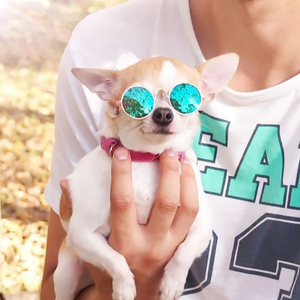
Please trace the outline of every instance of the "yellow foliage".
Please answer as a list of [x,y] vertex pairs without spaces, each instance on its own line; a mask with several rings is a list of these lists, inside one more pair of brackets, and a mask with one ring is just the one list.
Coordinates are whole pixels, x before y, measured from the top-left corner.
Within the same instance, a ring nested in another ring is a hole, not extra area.
[[48,210],[43,194],[49,173],[53,148],[54,132],[53,118],[54,114],[54,93],[56,81],[56,72],[39,72],[28,69],[11,69],[7,67],[0,66],[0,88],[1,92],[0,101],[0,190],[2,209],[2,227],[1,256],[0,261],[3,261],[1,273],[2,277],[1,290],[13,293],[24,291],[38,291],[41,280],[44,260]]
[[[63,50],[76,23],[86,15],[99,9],[114,5],[125,0],[91,0],[87,1],[75,0],[69,1],[65,0],[9,1],[0,2],[0,41],[1,47],[0,58],[0,197],[2,208],[2,238],[0,248],[0,260],[1,272],[0,290],[9,293],[18,293],[23,291],[38,292],[42,276],[45,252],[48,212],[49,208],[43,196],[44,190],[49,176],[54,140],[54,101],[56,85],[58,64]],[[6,15],[4,10],[7,5],[12,5]]]

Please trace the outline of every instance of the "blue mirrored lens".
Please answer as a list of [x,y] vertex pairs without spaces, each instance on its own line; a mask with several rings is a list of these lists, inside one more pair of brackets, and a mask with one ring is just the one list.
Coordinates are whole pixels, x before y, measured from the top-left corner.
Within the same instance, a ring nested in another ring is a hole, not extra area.
[[154,100],[153,96],[150,91],[142,87],[132,87],[125,92],[122,99],[122,104],[125,111],[128,115],[134,118],[141,118],[145,117],[151,113],[154,107]]
[[174,109],[183,114],[190,114],[196,111],[199,107],[201,103],[201,95],[198,89],[194,86],[190,84],[183,83],[175,86],[172,90],[170,94],[170,99],[171,103],[174,108]]

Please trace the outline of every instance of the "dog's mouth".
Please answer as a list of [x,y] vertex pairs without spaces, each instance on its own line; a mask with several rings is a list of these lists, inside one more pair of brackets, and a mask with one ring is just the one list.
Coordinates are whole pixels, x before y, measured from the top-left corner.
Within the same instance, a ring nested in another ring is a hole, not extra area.
[[172,135],[176,133],[171,126],[159,126],[155,125],[157,126],[142,126],[141,131],[142,129],[143,134],[150,135],[159,135],[163,136]]
[[153,132],[151,133],[155,134],[166,135],[170,135],[174,133],[169,130],[170,129],[164,128],[160,128],[158,129],[153,130]]
[[174,132],[170,130],[170,128],[162,126],[154,128],[153,129],[148,131],[148,130],[143,132],[146,134],[150,134],[153,135],[151,134],[160,135],[170,135],[174,134]]

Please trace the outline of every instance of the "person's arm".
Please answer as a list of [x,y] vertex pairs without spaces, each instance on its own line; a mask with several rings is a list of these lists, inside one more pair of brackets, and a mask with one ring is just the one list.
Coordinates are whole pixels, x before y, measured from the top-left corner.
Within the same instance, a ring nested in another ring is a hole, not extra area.
[[[45,264],[41,288],[40,295],[40,300],[54,300],[55,298],[53,279],[53,275],[58,263],[58,252],[62,241],[66,235],[65,231],[62,227],[60,219],[58,215],[51,209],[49,218],[48,227],[48,231]],[[102,298],[99,298],[100,292],[101,291],[97,291],[96,287],[93,285],[87,288],[79,294],[76,298],[76,300],[93,300],[110,299],[112,293],[111,288],[111,279],[105,274],[99,270],[91,270],[96,280],[105,283],[103,286],[108,288],[101,290]],[[67,182],[63,182],[64,188],[66,183]],[[61,197],[65,197],[64,192]],[[108,284],[104,282],[107,280]]]
[[[57,262],[58,252],[62,241],[65,236],[65,232],[61,225],[60,218],[51,208],[48,226],[48,232],[46,254],[45,264],[44,271],[41,288],[40,296],[40,300],[55,300],[54,286],[53,281],[53,275],[55,270],[57,266]],[[111,299],[112,295],[112,291],[111,280],[110,276],[98,269],[94,267],[89,265],[89,269],[95,282],[98,284],[96,285],[92,285],[86,288],[77,295],[76,300],[107,300]],[[143,283],[143,289],[145,292],[145,286]],[[150,290],[151,290],[153,286],[151,283]],[[146,285],[149,285],[148,281]],[[140,299],[146,299],[145,297]]]
[[65,231],[62,227],[60,219],[58,215],[51,209],[48,224],[48,234],[47,239],[46,254],[44,270],[41,289],[40,296],[41,300],[55,300],[53,281],[53,274],[56,268],[58,259],[58,252],[62,241],[66,235]]

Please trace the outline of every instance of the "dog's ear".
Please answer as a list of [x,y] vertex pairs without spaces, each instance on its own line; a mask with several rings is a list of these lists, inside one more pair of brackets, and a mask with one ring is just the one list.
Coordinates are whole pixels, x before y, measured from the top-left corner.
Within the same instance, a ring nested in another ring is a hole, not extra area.
[[201,90],[204,95],[204,101],[208,102],[214,99],[215,94],[219,92],[224,89],[231,79],[235,73],[237,69],[239,61],[239,56],[234,53],[227,53],[229,54],[224,54],[213,58],[198,66],[196,68],[200,73],[201,78],[202,82],[202,88]]
[[107,101],[111,100],[113,90],[116,84],[118,71],[110,70],[95,69],[77,68],[72,68],[72,72],[77,79],[88,88],[93,92],[97,94],[101,99]]

